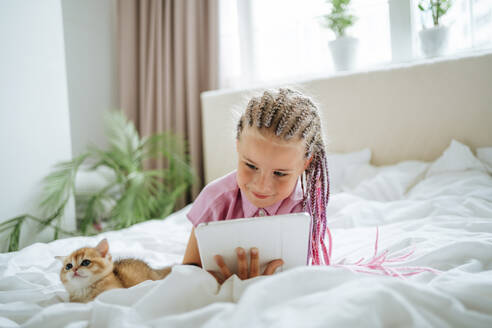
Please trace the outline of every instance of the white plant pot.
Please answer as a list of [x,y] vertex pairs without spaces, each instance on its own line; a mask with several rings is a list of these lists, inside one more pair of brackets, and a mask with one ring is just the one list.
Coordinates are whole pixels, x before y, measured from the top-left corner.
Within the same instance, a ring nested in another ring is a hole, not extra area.
[[356,64],[358,44],[359,42],[357,38],[346,36],[340,37],[335,40],[329,42],[329,46],[336,71],[349,70],[355,68]]
[[445,26],[434,26],[434,27],[421,30],[419,33],[421,44],[421,49],[423,54],[427,57],[433,57],[442,55],[446,53],[448,42],[449,28]]

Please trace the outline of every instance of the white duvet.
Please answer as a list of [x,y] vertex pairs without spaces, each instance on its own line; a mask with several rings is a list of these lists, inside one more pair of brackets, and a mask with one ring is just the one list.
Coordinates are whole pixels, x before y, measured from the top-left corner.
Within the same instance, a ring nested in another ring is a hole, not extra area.
[[346,327],[492,327],[492,178],[486,164],[475,158],[466,146],[453,141],[441,158],[432,163],[408,162],[381,168],[360,165],[344,172],[352,187],[331,197],[328,210],[329,224],[333,238],[333,259],[337,264],[344,259],[346,263],[373,256],[377,225],[379,229],[378,254],[385,250],[396,256],[415,250],[408,259],[392,266],[427,266],[441,273],[426,272],[406,278],[400,278],[351,271],[344,267],[302,267],[270,276],[241,281],[234,275],[220,287],[212,276],[197,267],[177,265],[165,280],[145,282],[132,288],[107,291],[88,304],[70,303],[58,275],[61,265],[53,256],[67,254],[79,247],[96,244],[102,237],[107,237],[113,257],[138,257],[157,267],[180,263],[191,228],[185,217],[189,206],[164,220],[146,222],[122,231],[106,233],[96,237],[79,237],[60,240],[45,244],[35,244],[14,253],[0,254],[0,327],[218,327]]

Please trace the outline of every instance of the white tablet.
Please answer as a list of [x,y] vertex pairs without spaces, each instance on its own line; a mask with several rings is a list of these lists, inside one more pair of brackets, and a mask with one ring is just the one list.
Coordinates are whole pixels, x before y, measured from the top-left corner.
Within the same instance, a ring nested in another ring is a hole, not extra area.
[[218,254],[222,255],[226,264],[232,272],[237,272],[237,256],[235,251],[236,247],[243,247],[246,251],[249,265],[249,249],[256,246],[259,251],[260,274],[269,262],[275,259],[282,259],[285,263],[276,272],[286,270],[294,267],[307,265],[311,218],[308,213],[295,213],[291,214],[208,222],[199,224],[195,230],[203,269],[219,271],[219,266],[215,263],[214,256]]

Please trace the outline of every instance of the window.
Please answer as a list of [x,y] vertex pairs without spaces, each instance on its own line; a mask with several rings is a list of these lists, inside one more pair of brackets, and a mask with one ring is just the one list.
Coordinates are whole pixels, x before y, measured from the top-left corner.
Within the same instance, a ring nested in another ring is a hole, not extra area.
[[391,62],[392,58],[391,48],[390,31],[389,9],[387,0],[353,0],[352,5],[354,9],[354,15],[358,18],[351,30],[351,35],[359,39],[359,43],[357,67],[369,67],[378,64]]
[[[220,39],[221,87],[241,87],[249,85],[264,84],[293,81],[324,76],[334,72],[328,41],[336,39],[334,33],[320,25],[320,16],[329,12],[329,5],[323,0],[220,0]],[[424,17],[417,8],[418,0],[352,0],[351,8],[358,18],[355,24],[346,31],[359,40],[357,63],[357,69],[366,69],[391,63],[407,62],[422,57],[418,33],[424,25],[430,26],[432,22],[431,17]],[[450,26],[449,43],[449,54],[458,53],[472,49],[492,47],[492,0],[454,0],[453,6],[443,19],[443,23]]]
[[[448,54],[452,54],[461,53],[473,49],[490,48],[492,45],[492,1],[488,0],[454,0],[453,5],[445,16],[443,16],[442,21],[445,26],[449,26],[449,37]],[[414,5],[412,6],[413,26],[414,57],[422,57],[418,33],[424,26],[428,27],[432,27],[432,18],[429,14],[424,16],[417,8],[418,0],[413,0]]]

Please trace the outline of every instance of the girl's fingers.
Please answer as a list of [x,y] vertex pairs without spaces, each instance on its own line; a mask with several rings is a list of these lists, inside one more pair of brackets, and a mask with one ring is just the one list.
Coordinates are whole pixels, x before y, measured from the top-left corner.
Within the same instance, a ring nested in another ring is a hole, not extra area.
[[231,275],[231,273],[229,269],[225,263],[221,255],[215,255],[214,258],[222,273],[224,277],[224,281],[228,279]]
[[[259,251],[256,247],[250,248],[250,255],[249,276],[248,273],[248,263],[246,253],[244,249],[239,246],[236,250],[238,266],[238,277],[242,280],[258,276],[259,274]],[[221,284],[233,274],[231,272],[225,263],[223,257],[220,255],[215,255],[214,258],[222,274],[222,277],[217,271],[207,271],[213,275],[219,284]],[[270,275],[274,274],[277,268],[283,265],[283,259],[277,259],[268,263],[266,268],[263,273],[263,275]]]
[[238,261],[238,277],[242,280],[247,279],[248,277],[248,266],[247,261],[246,254],[243,248],[239,247],[236,250]]
[[259,275],[259,252],[257,248],[255,247],[254,247],[250,249],[250,272],[249,276],[250,278],[255,277]]
[[224,282],[224,278],[223,280],[222,277],[218,272],[215,271],[210,270],[206,271],[209,272],[213,277],[214,275],[214,277],[220,285]]
[[264,275],[272,275],[279,266],[283,265],[283,260],[279,259],[277,259],[268,263],[268,264],[263,274]]

